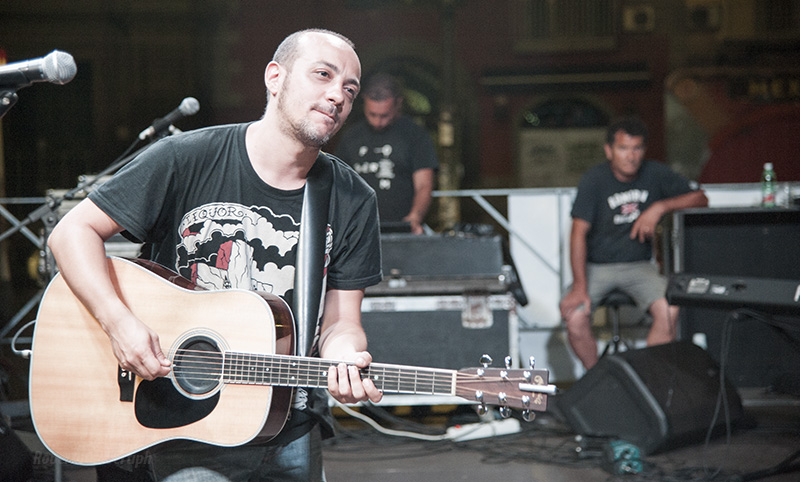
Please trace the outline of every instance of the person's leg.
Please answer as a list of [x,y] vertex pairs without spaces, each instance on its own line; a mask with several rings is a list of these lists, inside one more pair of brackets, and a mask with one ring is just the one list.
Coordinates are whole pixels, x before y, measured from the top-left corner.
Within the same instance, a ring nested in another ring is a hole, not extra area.
[[285,481],[308,482],[325,482],[322,461],[322,445],[321,434],[319,426],[315,426],[309,433],[284,446],[273,447],[269,450],[250,479],[251,482],[281,482]]
[[162,482],[232,482],[228,478],[220,474],[219,473],[203,467],[193,467],[189,468],[183,469],[165,478]]
[[211,445],[195,444],[173,447],[158,453],[153,459],[152,464],[156,480],[167,482],[208,482],[212,481],[251,482],[293,481],[302,482],[324,482],[321,435],[319,427],[315,426],[310,432],[285,445],[263,446],[256,445],[225,448]]
[[574,310],[565,321],[566,325],[569,344],[575,354],[587,370],[593,367],[598,362],[598,355],[597,344],[591,330],[591,319],[589,310],[585,307]]
[[667,284],[666,278],[659,273],[656,265],[649,262],[632,263],[624,269],[622,275],[626,280],[626,284],[622,289],[630,294],[639,306],[646,307],[653,320],[647,339],[647,345],[649,346],[671,342],[676,338],[676,329],[679,307],[669,306],[665,296]]
[[164,482],[207,481],[216,479],[227,482],[249,482],[252,473],[258,466],[258,462],[269,447],[248,445],[233,447],[223,447],[193,442],[179,441],[155,450],[150,459],[150,465],[155,480]]
[[617,275],[614,266],[588,263],[586,267],[587,275],[587,290],[593,306],[574,310],[565,321],[567,329],[568,340],[573,351],[587,370],[591,369],[598,361],[598,353],[597,342],[592,332],[592,315],[598,303],[606,294],[617,286]]
[[652,317],[653,321],[650,331],[647,338],[647,345],[650,346],[668,343],[675,340],[677,331],[676,328],[679,310],[677,306],[668,305],[666,298],[659,298],[650,305],[649,311]]

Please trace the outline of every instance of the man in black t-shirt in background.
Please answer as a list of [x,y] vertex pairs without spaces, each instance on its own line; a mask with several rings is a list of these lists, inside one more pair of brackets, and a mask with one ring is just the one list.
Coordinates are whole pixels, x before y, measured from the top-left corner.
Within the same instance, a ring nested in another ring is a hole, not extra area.
[[377,193],[381,223],[409,222],[413,234],[422,234],[424,219],[431,203],[435,172],[438,167],[434,146],[427,131],[402,113],[403,96],[398,80],[387,74],[380,73],[372,76],[366,83],[363,91],[365,120],[358,122],[345,132],[335,154],[354,168]]
[[668,305],[666,298],[666,279],[660,275],[652,259],[652,238],[657,224],[664,215],[678,209],[707,206],[708,201],[704,193],[697,186],[659,162],[644,159],[648,129],[638,119],[628,118],[616,122],[608,127],[604,149],[608,162],[593,167],[581,178],[571,214],[573,219],[570,240],[570,258],[573,276],[573,286],[560,303],[561,314],[566,323],[570,346],[588,371],[598,360],[597,345],[591,331],[591,314],[601,299],[612,290],[619,289],[630,295],[638,305],[647,308],[654,319],[647,340],[648,346],[674,341],[678,308]]

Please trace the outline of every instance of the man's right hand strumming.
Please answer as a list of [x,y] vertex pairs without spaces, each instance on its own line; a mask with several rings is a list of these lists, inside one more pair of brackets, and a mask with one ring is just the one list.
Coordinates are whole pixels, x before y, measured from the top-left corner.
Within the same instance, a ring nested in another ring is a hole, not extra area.
[[171,363],[164,354],[157,334],[127,310],[127,315],[116,319],[115,323],[105,324],[101,323],[111,342],[112,351],[119,362],[121,368],[132,372],[142,378],[149,380],[169,375]]

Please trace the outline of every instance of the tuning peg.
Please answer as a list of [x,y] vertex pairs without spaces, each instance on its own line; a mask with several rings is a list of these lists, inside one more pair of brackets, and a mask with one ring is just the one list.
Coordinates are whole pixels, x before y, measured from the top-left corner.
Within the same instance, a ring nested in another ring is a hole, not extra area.
[[529,367],[532,369],[534,369],[535,365],[535,358],[534,356],[530,356],[529,359]]
[[529,371],[525,370],[524,372],[523,370],[523,378],[529,383],[531,382],[532,378],[532,373]]
[[499,373],[501,378],[504,380],[508,380],[508,371],[504,370],[501,370]]
[[511,409],[507,406],[503,406],[499,408],[499,412],[502,418],[506,419],[510,417],[512,413]]
[[504,358],[504,364],[506,369],[511,369],[512,361],[512,357],[509,355]]
[[484,395],[483,391],[479,390],[478,389],[475,393],[475,400],[482,404],[484,401]]
[[[526,422],[530,422],[534,420],[536,416],[534,412],[527,408],[522,411],[522,417]],[[523,406],[527,407],[530,405],[531,399],[528,395],[521,396],[521,399]]]
[[480,358],[480,363],[484,368],[488,368],[492,363],[492,357],[487,354],[483,354]]
[[483,404],[479,404],[476,409],[478,415],[482,417],[488,414],[489,410],[487,406]]

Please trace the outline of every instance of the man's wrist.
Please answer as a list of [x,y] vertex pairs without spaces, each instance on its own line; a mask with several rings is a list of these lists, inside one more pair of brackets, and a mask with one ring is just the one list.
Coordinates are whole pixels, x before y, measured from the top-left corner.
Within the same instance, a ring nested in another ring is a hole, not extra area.
[[413,212],[408,214],[405,218],[405,220],[413,224],[421,224],[422,220],[422,217],[416,213]]

